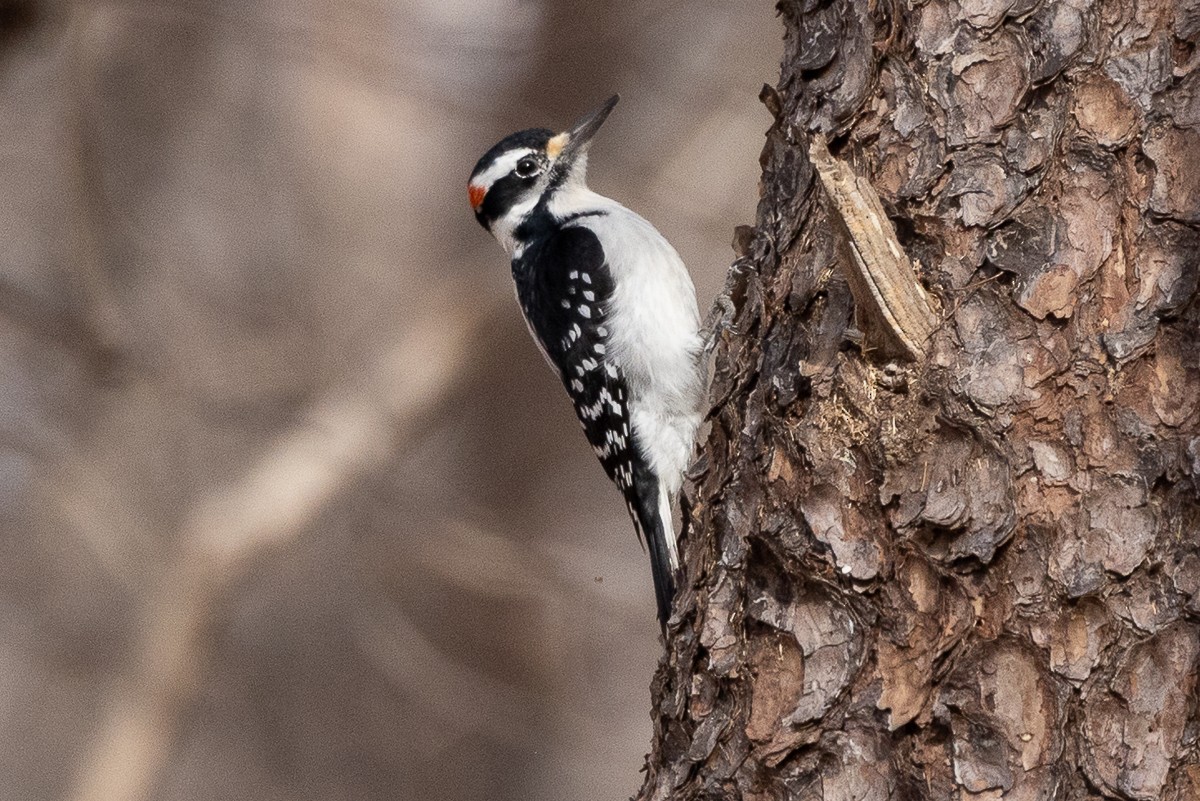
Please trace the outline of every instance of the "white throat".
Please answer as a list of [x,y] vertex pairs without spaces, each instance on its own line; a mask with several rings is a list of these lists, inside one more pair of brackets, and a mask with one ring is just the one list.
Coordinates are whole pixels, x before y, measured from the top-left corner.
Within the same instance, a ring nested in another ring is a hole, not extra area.
[[515,255],[519,245],[516,239],[516,230],[537,205],[539,197],[533,196],[528,199],[514,205],[501,217],[491,222],[490,231],[511,258]]
[[[586,184],[586,152],[579,155],[573,171],[555,191],[547,207],[553,216],[560,219],[578,211],[607,208],[616,203],[591,191]],[[537,205],[541,198],[542,190],[531,194],[528,198],[515,204],[502,216],[491,223],[490,231],[510,257],[516,256],[521,244],[516,240],[516,230]]]

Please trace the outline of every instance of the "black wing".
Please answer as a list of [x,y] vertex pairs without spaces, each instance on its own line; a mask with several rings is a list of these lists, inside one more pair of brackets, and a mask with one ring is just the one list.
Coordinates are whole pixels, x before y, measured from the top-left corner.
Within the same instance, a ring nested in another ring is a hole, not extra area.
[[671,523],[659,515],[659,483],[636,444],[630,420],[628,387],[624,376],[609,354],[608,308],[613,294],[613,279],[597,236],[585,226],[568,226],[527,247],[521,258],[512,261],[518,297],[530,328],[547,357],[558,371],[588,440],[608,476],[622,492],[637,530],[649,545],[660,619],[665,623],[674,589],[666,536]]

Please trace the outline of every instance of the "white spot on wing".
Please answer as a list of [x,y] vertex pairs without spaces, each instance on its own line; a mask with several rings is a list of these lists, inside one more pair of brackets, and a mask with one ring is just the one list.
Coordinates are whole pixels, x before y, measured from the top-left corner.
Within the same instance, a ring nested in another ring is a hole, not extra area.
[[[669,518],[671,497],[677,492],[700,417],[698,411],[703,383],[697,357],[700,348],[699,317],[692,283],[678,254],[649,222],[612,200],[590,191],[582,181],[568,186],[551,201],[550,212],[560,219],[582,212],[603,212],[600,216],[582,217],[571,224],[589,229],[597,236],[603,249],[612,286],[612,302],[596,313],[596,333],[606,344],[609,376],[623,377],[629,388],[623,393],[612,387],[622,407],[622,434],[630,447],[637,438],[636,448],[659,485],[661,505]],[[632,483],[632,471],[623,457],[621,466],[607,465],[610,475]],[[674,539],[667,531],[670,562],[676,563]],[[592,283],[591,276],[580,272],[581,291]],[[603,328],[612,320],[611,333]]]

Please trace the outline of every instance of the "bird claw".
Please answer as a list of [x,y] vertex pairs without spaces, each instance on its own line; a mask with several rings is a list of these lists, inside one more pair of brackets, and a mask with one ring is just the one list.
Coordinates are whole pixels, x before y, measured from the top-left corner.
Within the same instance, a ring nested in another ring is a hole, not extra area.
[[723,332],[738,333],[733,321],[737,311],[735,305],[727,292],[722,292],[714,300],[701,331],[701,335],[704,343],[703,350],[705,357],[711,355]]

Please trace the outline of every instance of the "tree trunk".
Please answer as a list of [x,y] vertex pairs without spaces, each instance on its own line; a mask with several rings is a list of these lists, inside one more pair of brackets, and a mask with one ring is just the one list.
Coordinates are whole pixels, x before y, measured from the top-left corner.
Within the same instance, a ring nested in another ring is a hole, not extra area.
[[[782,77],[763,97],[776,116],[765,146],[758,224],[743,233],[731,280],[734,322],[717,355],[710,432],[693,475],[683,588],[669,634],[669,653],[654,682],[656,736],[641,799],[1200,799],[1197,669],[1200,664],[1200,309],[1195,301],[1200,243],[1200,4],[1197,0],[892,0],[798,0],[779,3],[786,29]],[[845,224],[808,155],[821,131],[834,156],[873,186],[933,302],[936,329],[911,360],[898,360],[858,284]]]

